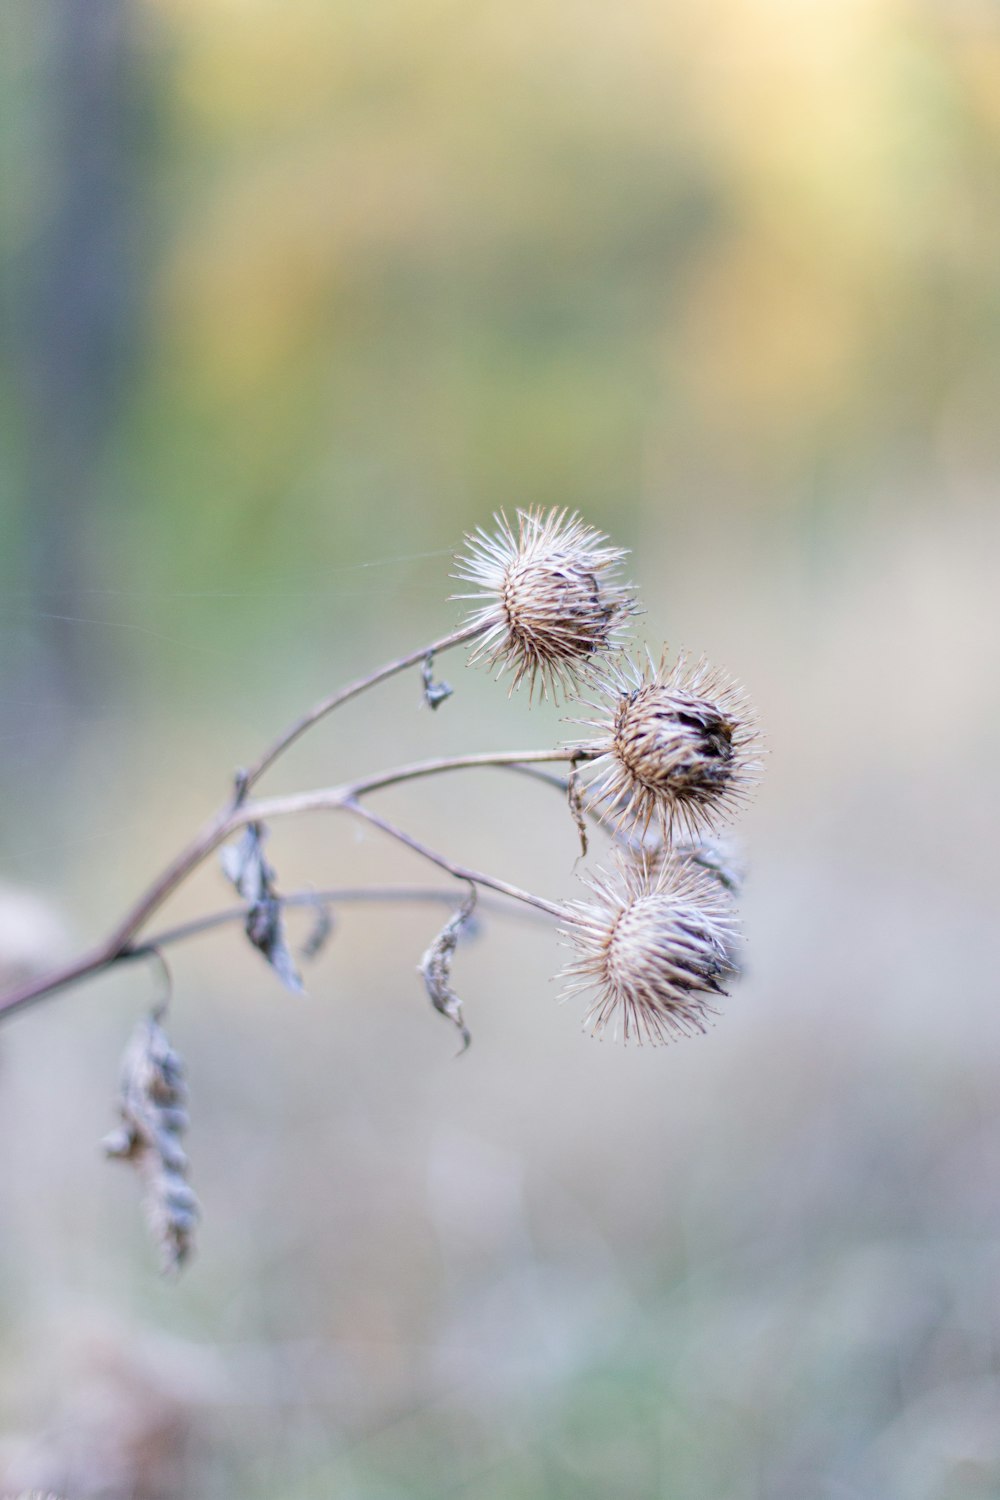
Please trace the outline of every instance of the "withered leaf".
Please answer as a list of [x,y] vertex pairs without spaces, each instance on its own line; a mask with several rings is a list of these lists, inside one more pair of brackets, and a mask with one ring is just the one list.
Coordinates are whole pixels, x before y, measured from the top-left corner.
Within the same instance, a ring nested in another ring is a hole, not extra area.
[[224,873],[248,904],[245,928],[248,939],[262,954],[288,989],[300,994],[303,988],[285,933],[282,903],[275,890],[276,873],[266,858],[263,847],[269,832],[263,824],[250,823],[235,842],[224,846],[220,852],[220,862]]
[[189,1124],[183,1064],[178,1054],[173,1050],[156,1015],[139,1023],[124,1054],[118,1104],[121,1124],[102,1142],[106,1155],[131,1162],[144,1178],[146,1215],[167,1272],[177,1272],[192,1252],[194,1231],[200,1216],[197,1198],[187,1181],[188,1159],[180,1140]]
[[443,702],[453,694],[454,690],[452,686],[444,681],[434,682],[433,675],[434,653],[430,652],[424,660],[422,668],[423,697],[425,702],[432,710],[436,710]]
[[464,1021],[461,1002],[451,987],[450,980],[451,963],[460,936],[469,924],[476,904],[477,892],[473,885],[468,897],[461,907],[446,923],[423,956],[419,967],[430,998],[436,1010],[452,1021],[462,1037],[461,1054],[471,1043],[471,1035]]
[[588,851],[588,836],[585,815],[583,792],[579,773],[578,762],[573,761],[567,780],[567,796],[569,808],[579,835],[581,847],[581,857],[585,857]]

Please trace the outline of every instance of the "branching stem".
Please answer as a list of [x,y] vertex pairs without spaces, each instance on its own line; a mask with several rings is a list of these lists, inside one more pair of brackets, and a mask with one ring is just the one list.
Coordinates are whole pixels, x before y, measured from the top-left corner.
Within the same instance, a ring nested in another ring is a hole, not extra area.
[[443,869],[457,879],[478,886],[482,886],[529,905],[561,920],[567,917],[566,909],[500,879],[456,863],[357,801],[349,800],[343,804],[345,810],[369,822],[419,855]]
[[[453,887],[433,887],[414,884],[389,884],[351,887],[337,887],[295,892],[280,897],[283,908],[301,909],[335,907],[345,904],[386,903],[429,904],[455,906],[456,893]],[[144,958],[161,949],[245,919],[247,912],[245,905],[231,907],[154,933],[120,955],[123,961]],[[480,901],[480,907],[498,913],[527,916],[531,913],[519,913],[505,902],[488,898]]]
[[253,764],[240,776],[241,795],[246,795],[278,758],[310,728],[341,705],[396,674],[444,651],[475,638],[482,632],[482,626],[468,626],[384,665],[372,673],[351,683],[316,704],[278,736]]
[[[125,914],[106,942],[82,957],[21,985],[0,1000],[0,1019],[75,982],[98,973],[149,944],[135,945],[133,940],[149,919],[219,845],[246,824],[305,812],[346,810],[369,819],[456,878],[472,881],[561,918],[564,909],[488,875],[459,866],[363,808],[357,798],[373,791],[423,777],[461,769],[522,765],[573,760],[582,754],[578,748],[484,753],[440,758],[414,763],[338,786],[288,796],[251,800],[241,799],[217,812]],[[421,659],[422,652],[393,664],[392,671]],[[366,686],[390,673],[385,669],[364,682]],[[243,791],[250,783],[250,776],[242,778]],[[287,735],[282,744],[292,743]],[[327,700],[327,712],[334,700]]]

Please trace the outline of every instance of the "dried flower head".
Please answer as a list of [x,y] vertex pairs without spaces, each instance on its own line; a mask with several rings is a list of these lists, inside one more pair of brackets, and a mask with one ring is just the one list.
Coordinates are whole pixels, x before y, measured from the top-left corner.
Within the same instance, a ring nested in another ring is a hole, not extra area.
[[642,666],[622,657],[601,681],[602,702],[589,705],[601,712],[600,719],[578,721],[600,730],[601,738],[586,747],[593,759],[589,806],[603,808],[622,826],[646,833],[655,818],[663,837],[669,840],[677,829],[693,837],[729,817],[757,778],[759,738],[753,711],[741,688],[702,659],[691,667],[682,653],[670,668],[663,657],[658,668],[650,656]]
[[518,510],[516,534],[504,514],[494,517],[498,528],[493,535],[480,529],[466,538],[467,553],[457,558],[456,578],[478,586],[478,592],[453,596],[478,603],[469,623],[483,632],[471,660],[486,658],[489,666],[513,671],[512,691],[527,677],[531,693],[540,684],[542,694],[575,689],[592,658],[614,647],[617,630],[634,610],[632,591],[613,580],[627,553],[607,544],[607,537],[586,525],[577,514],[554,508],[547,512]]
[[614,876],[602,871],[586,882],[597,900],[571,904],[571,921],[563,931],[577,951],[577,957],[564,967],[565,995],[596,988],[598,994],[584,1022],[597,1036],[613,1025],[613,1035],[654,1044],[705,1031],[715,1010],[712,1000],[723,993],[722,981],[735,971],[733,952],[737,932],[733,908],[716,880],[689,865],[668,859],[656,872],[640,863],[621,862]]

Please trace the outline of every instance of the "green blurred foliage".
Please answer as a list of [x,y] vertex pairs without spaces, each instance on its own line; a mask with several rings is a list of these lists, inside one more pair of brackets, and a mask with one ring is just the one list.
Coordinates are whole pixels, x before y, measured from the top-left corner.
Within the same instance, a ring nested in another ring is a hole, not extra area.
[[[701,504],[772,509],[859,505],[901,477],[981,469],[997,457],[992,392],[1000,369],[999,26],[987,0],[827,0],[804,7],[781,0],[613,6],[412,0],[363,4],[152,0],[132,15],[134,59],[149,141],[135,162],[143,220],[141,347],[113,439],[113,474],[93,522],[92,574],[138,571],[151,590],[182,566],[202,580],[299,566],[306,549],[315,568],[378,554],[387,523],[401,552],[450,544],[468,519],[503,503],[569,503],[634,535],[643,517]],[[12,74],[13,237],[23,258],[46,224],[45,95],[43,7],[22,12]]]

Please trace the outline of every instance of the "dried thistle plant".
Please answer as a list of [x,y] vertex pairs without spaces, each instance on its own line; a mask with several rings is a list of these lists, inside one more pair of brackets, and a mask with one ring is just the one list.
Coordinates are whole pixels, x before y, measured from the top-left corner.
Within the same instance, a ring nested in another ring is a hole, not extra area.
[[620,862],[614,874],[601,870],[585,880],[595,900],[572,903],[569,920],[561,930],[578,954],[563,970],[565,997],[593,988],[598,993],[584,1022],[598,1036],[610,1029],[613,1036],[659,1043],[706,1030],[717,997],[724,996],[723,981],[734,972],[735,915],[731,904],[711,877],[671,858],[654,872],[641,863]]
[[590,802],[616,810],[618,823],[644,834],[655,820],[667,841],[677,832],[693,836],[730,818],[753,786],[758,768],[758,729],[748,700],[741,688],[703,659],[692,665],[683,654],[669,667],[665,655],[657,666],[650,656],[641,664],[621,656],[600,680],[601,700],[593,705],[601,717],[576,721],[597,729],[600,737],[584,746],[593,758]]
[[467,552],[458,559],[456,578],[478,586],[478,593],[452,596],[478,604],[470,620],[480,638],[470,660],[485,659],[489,667],[513,671],[512,691],[527,679],[531,695],[537,687],[553,696],[576,689],[593,659],[611,648],[619,630],[634,609],[631,591],[614,580],[627,553],[607,545],[607,538],[564,510],[517,512],[517,533],[502,513],[493,535],[481,530],[467,539]]
[[[734,900],[742,879],[739,863],[713,833],[740,806],[757,777],[759,735],[744,691],[704,662],[638,663],[621,651],[619,637],[636,609],[632,590],[619,581],[625,553],[574,514],[558,509],[520,511],[466,537],[454,576],[476,586],[471,614],[459,629],[412,651],[320,699],[235,776],[233,792],[136,900],[103,942],[77,960],[24,981],[0,999],[0,1019],[112,966],[161,955],[162,949],[208,929],[241,921],[247,937],[289,989],[302,988],[284,927],[287,910],[303,905],[320,915],[300,954],[313,957],[325,944],[337,905],[356,900],[455,902],[455,890],[392,886],[284,893],[263,848],[273,823],[282,817],[324,811],[362,820],[470,890],[423,956],[419,969],[434,1007],[459,1029],[465,1049],[470,1035],[450,977],[453,955],[479,895],[532,908],[555,920],[576,954],[563,970],[567,994],[595,993],[585,1024],[593,1032],[658,1043],[705,1030],[726,982],[736,973]],[[436,657],[459,645],[472,645],[470,660],[511,675],[511,691],[527,681],[530,696],[589,693],[575,721],[595,732],[591,739],[552,748],[450,755],[385,769],[333,786],[261,798],[254,789],[293,743],[331,712],[403,671],[419,670],[422,702],[437,710],[454,691],[433,676]],[[552,782],[566,799],[582,859],[596,834],[612,845],[612,866],[584,876],[590,899],[556,901],[454,860],[384,817],[371,803],[383,788],[482,766],[515,769]],[[144,1176],[150,1222],[167,1268],[176,1270],[190,1254],[198,1214],[181,1139],[187,1123],[183,1074],[157,1014],[140,1025],[127,1052],[119,1104],[121,1126],[106,1144],[109,1154],[132,1161]],[[241,904],[150,935],[148,926],[167,901],[215,850]]]

